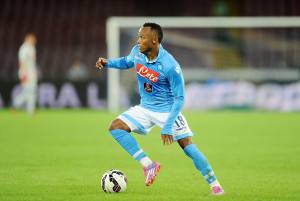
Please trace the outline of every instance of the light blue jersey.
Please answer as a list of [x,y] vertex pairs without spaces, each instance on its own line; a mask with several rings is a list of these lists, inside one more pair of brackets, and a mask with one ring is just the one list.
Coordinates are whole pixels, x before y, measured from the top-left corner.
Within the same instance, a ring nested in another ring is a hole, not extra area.
[[162,134],[173,134],[172,126],[174,123],[184,104],[184,81],[181,69],[179,65],[172,55],[169,53],[160,45],[158,57],[150,62],[147,57],[139,51],[139,46],[137,45],[132,48],[131,53],[127,56],[115,59],[109,59],[106,67],[111,68],[124,69],[135,68],[136,70],[139,89],[139,93],[141,97],[140,105],[145,108],[155,112],[168,112],[170,114],[162,130]]
[[[106,66],[110,68],[127,69],[134,67],[136,70],[140,96],[141,96],[141,101],[139,106],[132,107],[118,117],[126,123],[132,132],[143,134],[147,134],[154,125],[163,126],[161,134],[172,134],[174,142],[194,135],[190,130],[184,117],[180,113],[184,103],[184,81],[180,66],[176,61],[171,54],[170,54],[160,45],[158,57],[150,62],[147,57],[139,51],[139,45],[133,47],[133,48],[128,56],[115,59],[109,59]],[[211,187],[214,195],[220,195],[224,193],[209,163],[204,154],[199,151],[196,145],[192,143],[182,147],[185,153],[193,162],[198,171],[203,175]],[[156,166],[157,163],[152,161],[139,146],[137,142],[130,133],[124,130],[118,128],[110,131],[113,137],[129,154],[143,165],[146,172],[148,167]],[[146,185],[149,185],[148,181],[148,176],[146,178]],[[151,168],[152,172],[155,170]],[[152,181],[156,175],[153,176]],[[182,146],[181,142],[178,143]],[[145,174],[149,175],[150,173]]]

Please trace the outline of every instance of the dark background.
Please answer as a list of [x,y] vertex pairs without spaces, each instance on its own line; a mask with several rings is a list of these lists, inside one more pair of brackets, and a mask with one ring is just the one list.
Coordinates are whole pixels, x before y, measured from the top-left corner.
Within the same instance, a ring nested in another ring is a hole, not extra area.
[[111,16],[300,16],[300,1],[296,0],[283,0],[279,1],[269,0],[234,0],[230,1],[214,0],[208,0],[194,1],[190,0],[174,1],[162,1],[155,0],[149,1],[125,0],[24,0],[1,0],[0,5],[0,78],[2,81],[7,80],[17,80],[17,72],[18,66],[17,55],[18,49],[22,43],[25,34],[29,32],[35,33],[38,39],[37,50],[37,60],[39,67],[40,75],[40,79],[57,80],[64,80],[67,72],[75,58],[79,58],[87,66],[90,73],[91,79],[98,79],[105,80],[107,74],[103,73],[96,73],[94,66],[95,62],[99,56],[106,56],[106,46],[105,27],[106,19]]

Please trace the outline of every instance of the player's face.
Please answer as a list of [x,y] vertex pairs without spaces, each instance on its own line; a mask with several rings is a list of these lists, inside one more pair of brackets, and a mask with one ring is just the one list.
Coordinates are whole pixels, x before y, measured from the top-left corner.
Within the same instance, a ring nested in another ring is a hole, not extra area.
[[154,31],[152,31],[150,27],[141,27],[138,34],[138,41],[140,52],[145,54],[149,52],[154,48],[152,47],[156,44],[155,35]]

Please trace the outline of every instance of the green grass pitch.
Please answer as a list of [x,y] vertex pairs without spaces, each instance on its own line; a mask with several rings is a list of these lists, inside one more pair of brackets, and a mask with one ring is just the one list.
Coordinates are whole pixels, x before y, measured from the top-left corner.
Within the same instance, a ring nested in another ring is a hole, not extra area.
[[[196,170],[190,160],[186,157],[177,144],[169,146],[163,146],[160,139],[160,131],[157,127],[146,136],[135,135],[142,148],[153,160],[157,160],[162,164],[162,168],[154,184],[150,187],[144,186],[144,178],[141,166],[122,150],[109,134],[107,128],[109,124],[117,115],[102,111],[80,110],[42,110],[37,112],[36,116],[30,118],[23,112],[13,113],[7,110],[0,110],[0,201],[70,201],[100,201],[104,200],[119,201],[178,201],[208,201],[212,200],[233,201],[300,201],[300,113],[283,113],[234,111],[188,112],[184,113],[195,135],[193,139],[198,146],[207,156],[226,192],[223,197],[215,197],[210,194],[209,188],[202,177]],[[120,169],[128,176],[127,192],[118,194],[106,194],[101,191],[100,184],[101,174],[112,168]]]

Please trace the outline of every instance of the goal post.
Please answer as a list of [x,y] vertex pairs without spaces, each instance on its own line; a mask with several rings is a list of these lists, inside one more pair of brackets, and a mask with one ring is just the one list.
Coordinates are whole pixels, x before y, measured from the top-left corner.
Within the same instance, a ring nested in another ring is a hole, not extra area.
[[[116,58],[120,56],[120,33],[122,28],[138,28],[146,22],[154,22],[160,24],[164,28],[300,28],[300,17],[109,17],[106,23],[107,54],[108,58]],[[120,109],[120,74],[119,70],[115,69],[108,69],[107,98],[107,102],[108,110],[113,112]]]

